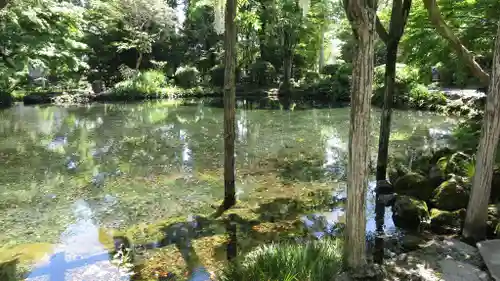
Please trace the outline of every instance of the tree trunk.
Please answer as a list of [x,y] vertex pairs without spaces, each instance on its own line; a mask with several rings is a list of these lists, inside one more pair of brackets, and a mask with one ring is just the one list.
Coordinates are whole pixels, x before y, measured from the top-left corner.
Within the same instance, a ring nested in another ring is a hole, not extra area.
[[376,179],[377,181],[386,179],[386,174],[388,159],[388,151],[391,128],[391,122],[393,99],[395,85],[396,69],[396,65],[398,42],[391,41],[387,46],[386,62],[385,69],[385,86],[383,110],[381,117],[380,131],[377,162]]
[[486,223],[488,214],[487,210],[490,195],[493,167],[495,161],[500,131],[500,30],[500,21],[495,45],[492,74],[487,99],[478,151],[476,157],[475,173],[473,179],[472,191],[468,205],[466,217],[463,232],[463,237],[471,241],[478,241],[484,239],[486,232]]
[[355,268],[366,264],[365,228],[366,224],[365,209],[365,196],[369,172],[368,168],[369,152],[370,120],[370,112],[374,64],[374,44],[375,34],[376,0],[343,0],[347,16],[351,24],[357,44],[355,58],[353,62],[353,67],[351,95],[351,112],[350,117],[348,179],[346,216],[345,247],[345,260],[348,267]]
[[321,32],[321,43],[319,53],[318,72],[322,73],[321,72],[324,66],[325,62],[325,50],[324,46],[325,42],[325,28],[323,25]]
[[292,67],[293,51],[293,47],[291,35],[291,31],[286,28],[285,27],[284,36],[283,46],[284,50],[284,58],[283,66],[284,76],[282,88],[281,87],[280,92],[284,93],[285,95],[289,96],[290,92],[290,83]]
[[224,84],[224,159],[224,180],[225,194],[223,206],[226,210],[236,204],[235,189],[235,104],[235,76],[236,54],[236,27],[235,23],[236,7],[236,0],[226,0],[225,27],[225,61]]
[[389,32],[387,33],[377,17],[376,28],[379,37],[383,40],[386,45],[386,51],[385,84],[384,101],[381,119],[379,142],[376,177],[377,181],[386,179],[386,174],[388,159],[388,151],[391,127],[391,120],[393,103],[393,99],[395,87],[396,68],[398,44],[403,34],[411,6],[411,0],[394,0],[392,6],[391,18]]
[[468,65],[472,72],[484,85],[488,85],[490,79],[489,74],[482,69],[480,65],[476,62],[473,54],[461,43],[460,39],[456,36],[448,25],[444,21],[441,16],[440,10],[435,0],[424,0],[424,5],[428,12],[430,21],[435,27],[438,32],[455,50],[460,58]]
[[143,57],[143,53],[141,52],[139,52],[138,57],[136,63],[136,65],[135,69],[138,70],[139,70],[140,66],[142,62]]

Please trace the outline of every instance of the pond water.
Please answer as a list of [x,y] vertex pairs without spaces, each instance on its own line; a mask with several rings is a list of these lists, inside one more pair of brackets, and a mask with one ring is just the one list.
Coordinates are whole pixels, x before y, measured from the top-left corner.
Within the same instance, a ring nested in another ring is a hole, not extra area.
[[[101,233],[115,229],[123,230],[141,224],[153,223],[173,217],[182,217],[187,220],[196,214],[209,215],[223,198],[222,164],[223,160],[223,109],[203,101],[188,104],[162,101],[134,104],[94,104],[89,106],[67,107],[46,106],[30,107],[19,105],[0,112],[0,206],[2,231],[0,235],[0,261],[22,254],[27,264],[38,264],[44,255],[56,261],[63,248],[67,259],[73,253],[79,257],[100,254],[103,250]],[[313,220],[320,215],[328,223],[342,222],[343,211],[341,202],[345,195],[345,168],[349,126],[349,108],[293,110],[261,109],[248,105],[254,103],[242,101],[238,103],[236,152],[237,164],[237,195],[241,205],[250,210],[267,210],[265,214],[260,213],[260,219],[273,223],[291,213],[308,229],[317,224]],[[455,119],[426,112],[396,111],[394,115],[390,150],[393,157],[412,155],[416,149],[443,145]],[[380,110],[372,109],[372,168],[375,162]],[[369,191],[368,230],[374,230],[373,194]],[[296,203],[310,196],[313,208],[299,208]],[[386,212],[386,228],[393,228],[390,212]],[[275,205],[291,198],[295,199],[292,211],[289,203]],[[323,236],[326,231],[317,229],[311,232],[316,236]],[[31,273],[38,277],[48,272],[37,273],[36,269]],[[127,274],[114,274],[123,280]],[[65,278],[49,280],[82,280]]]

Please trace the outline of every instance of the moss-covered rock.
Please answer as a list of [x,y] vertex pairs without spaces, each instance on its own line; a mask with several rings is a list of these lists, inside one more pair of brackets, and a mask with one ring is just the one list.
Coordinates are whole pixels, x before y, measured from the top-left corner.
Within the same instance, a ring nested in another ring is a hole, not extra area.
[[469,197],[469,193],[467,189],[453,177],[450,179],[444,182],[435,190],[431,201],[434,206],[439,209],[449,211],[454,211],[459,209],[466,208],[468,203]]
[[415,197],[421,200],[428,201],[431,197],[433,193],[434,187],[431,186],[427,178],[420,174],[414,173],[408,173],[397,180],[394,185],[394,189],[397,194],[402,195],[406,195]]
[[398,164],[393,167],[390,168],[388,172],[389,181],[394,185],[398,179],[409,173],[410,171],[408,168],[401,164]]
[[415,230],[419,229],[420,225],[428,220],[429,216],[427,205],[424,201],[418,199],[410,196],[398,195],[392,208],[393,214],[393,218],[395,225],[402,228],[411,230]]
[[435,209],[431,209],[430,215],[431,219],[431,228],[434,232],[442,234],[453,233],[459,232],[462,226],[463,222],[465,218],[466,210],[464,209],[460,209],[452,212],[438,209],[434,208]]

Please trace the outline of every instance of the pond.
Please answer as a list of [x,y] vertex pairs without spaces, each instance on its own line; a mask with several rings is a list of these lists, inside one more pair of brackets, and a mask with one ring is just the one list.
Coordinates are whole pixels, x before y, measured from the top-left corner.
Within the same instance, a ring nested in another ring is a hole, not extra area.
[[[16,257],[29,269],[47,260],[70,259],[70,253],[78,258],[100,254],[114,241],[102,242],[115,230],[134,235],[135,243],[153,243],[154,235],[144,234],[148,226],[173,218],[191,221],[199,214],[210,215],[223,198],[222,164],[223,160],[223,109],[207,101],[188,102],[155,101],[135,104],[98,104],[70,107],[43,106],[31,107],[19,105],[0,112],[0,203],[2,231],[0,235],[0,262]],[[315,227],[314,219],[321,216],[326,223],[342,223],[342,202],[345,197],[345,170],[349,125],[349,108],[310,109],[298,110],[260,109],[249,101],[238,101],[236,142],[238,211],[240,217],[257,217],[260,221],[252,225],[252,230],[266,228],[271,232],[278,232],[287,221],[291,225],[302,224],[307,230]],[[427,112],[394,111],[390,156],[397,157],[412,155],[418,148],[444,145],[451,127],[456,123],[455,119]],[[371,167],[375,166],[380,109],[372,109]],[[373,194],[369,191],[367,217],[369,231],[374,229]],[[393,228],[390,212],[386,212],[386,228]],[[220,232],[215,228],[205,237],[217,236]],[[323,236],[325,231],[312,230],[312,235]],[[273,240],[282,237],[274,234],[264,239]],[[168,261],[157,262],[161,266],[170,266]],[[143,254],[153,259],[157,252]],[[217,253],[210,253],[208,259],[216,259]],[[199,256],[200,263],[212,263]],[[55,254],[65,250],[66,257]]]

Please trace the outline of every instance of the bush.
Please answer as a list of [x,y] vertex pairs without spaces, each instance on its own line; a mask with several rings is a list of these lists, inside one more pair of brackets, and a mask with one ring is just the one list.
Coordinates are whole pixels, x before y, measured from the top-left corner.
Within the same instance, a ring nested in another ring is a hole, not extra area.
[[[437,110],[441,106],[446,105],[447,100],[445,95],[438,91],[431,91],[424,85],[419,83],[419,70],[415,68],[402,64],[396,64],[396,73],[395,90],[393,98],[393,106],[396,108],[405,108],[428,109]],[[374,93],[372,97],[372,103],[378,106],[382,106],[383,104],[385,87],[384,88],[385,78],[385,65],[380,65],[375,68],[374,81]]]
[[220,280],[225,281],[261,281],[274,280],[278,281],[295,280],[319,281],[332,280],[332,276],[340,274],[342,267],[342,248],[338,240],[323,239],[323,240],[300,244],[280,244],[264,245],[249,253],[241,260],[237,261],[224,270]]
[[307,71],[304,75],[304,77],[305,81],[312,82],[319,81],[320,77],[319,73],[311,71]]
[[180,66],[176,71],[174,77],[176,85],[177,85],[184,88],[191,88],[195,86],[199,81],[200,76],[199,72],[195,67],[189,66]]
[[161,72],[153,70],[141,72],[130,78],[126,80],[120,82],[116,84],[112,90],[112,94],[119,96],[126,96],[132,99],[137,96],[146,96],[146,97],[162,95],[163,88],[167,86],[166,79],[165,75]]
[[325,65],[321,71],[321,74],[333,76],[337,74],[339,71],[345,73],[347,70],[348,74],[351,74],[352,70],[352,68],[351,64],[345,63],[342,61],[343,62],[330,64]]
[[277,77],[276,71],[274,67],[270,62],[264,61],[257,61],[250,66],[250,82],[259,86],[265,86],[272,85],[276,81]]
[[224,83],[224,75],[225,69],[224,65],[217,65],[210,69],[210,82],[213,86],[222,87],[223,87]]
[[300,91],[302,95],[311,97],[315,99],[337,103],[350,102],[350,91],[352,67],[350,64],[343,64],[341,65],[337,65],[337,69],[334,75],[329,75],[323,78],[317,79],[305,79],[307,84],[301,87]]

